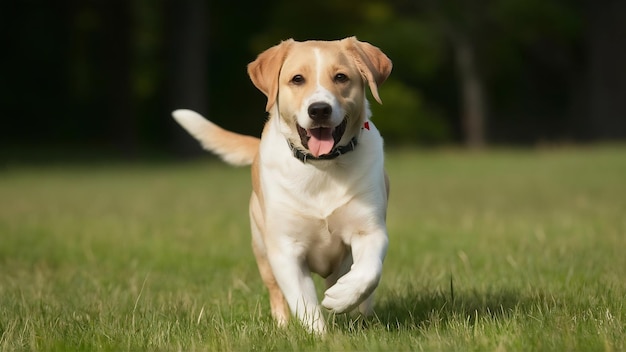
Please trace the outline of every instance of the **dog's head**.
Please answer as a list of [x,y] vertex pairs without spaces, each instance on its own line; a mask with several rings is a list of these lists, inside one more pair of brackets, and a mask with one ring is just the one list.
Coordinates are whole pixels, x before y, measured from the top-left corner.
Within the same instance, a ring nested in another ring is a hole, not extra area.
[[358,132],[367,116],[368,107],[365,95],[365,85],[368,84],[373,96],[381,104],[378,88],[391,73],[392,63],[382,51],[368,43],[359,41],[353,37],[337,41],[314,41],[298,42],[291,40],[284,41],[260,54],[256,60],[248,65],[248,72],[255,86],[268,97],[266,111],[276,110],[284,123],[283,134],[292,144],[316,157],[330,153],[335,147],[347,144]]

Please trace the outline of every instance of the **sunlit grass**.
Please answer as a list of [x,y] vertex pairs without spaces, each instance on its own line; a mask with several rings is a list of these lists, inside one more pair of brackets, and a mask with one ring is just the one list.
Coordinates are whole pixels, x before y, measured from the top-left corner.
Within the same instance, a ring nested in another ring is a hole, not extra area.
[[496,151],[482,153],[391,151],[386,164],[393,184],[388,217],[390,244],[381,285],[377,293],[376,316],[365,320],[329,316],[330,332],[324,339],[307,334],[296,324],[279,330],[269,317],[269,304],[249,246],[247,203],[250,191],[248,169],[234,169],[216,162],[81,166],[10,166],[0,174],[0,349],[51,350],[525,350],[625,350],[626,333],[626,168],[626,148],[618,146],[560,150]]

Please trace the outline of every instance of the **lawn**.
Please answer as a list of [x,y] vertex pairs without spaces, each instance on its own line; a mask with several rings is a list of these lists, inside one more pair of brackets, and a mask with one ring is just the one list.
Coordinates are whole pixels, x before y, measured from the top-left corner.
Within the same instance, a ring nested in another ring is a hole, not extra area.
[[324,337],[310,335],[295,323],[282,330],[271,322],[267,294],[258,275],[249,243],[247,204],[250,190],[248,168],[231,168],[211,159],[182,162],[55,164],[45,166],[10,164],[0,171],[0,350],[261,350],[382,350],[617,351],[626,349],[626,146],[608,146],[555,149],[499,150],[477,153],[458,151],[389,151],[387,165],[392,184],[388,221],[390,245],[375,308],[376,316],[367,319],[328,315],[331,331]]

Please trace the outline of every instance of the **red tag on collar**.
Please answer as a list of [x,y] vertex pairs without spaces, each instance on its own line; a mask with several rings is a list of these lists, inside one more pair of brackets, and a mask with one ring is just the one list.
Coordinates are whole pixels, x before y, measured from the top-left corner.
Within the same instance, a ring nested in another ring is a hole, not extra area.
[[365,121],[364,124],[364,126],[363,126],[365,129],[370,130],[369,122],[367,121]]

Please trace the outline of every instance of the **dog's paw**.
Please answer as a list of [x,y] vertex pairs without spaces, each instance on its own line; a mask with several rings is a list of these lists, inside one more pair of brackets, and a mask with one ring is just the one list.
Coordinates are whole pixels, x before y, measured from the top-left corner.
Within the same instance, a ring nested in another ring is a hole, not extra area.
[[352,311],[370,295],[378,285],[379,276],[369,277],[352,271],[347,274],[338,280],[336,284],[331,287],[325,292],[325,296],[321,304],[325,308],[335,313],[344,313]]
[[326,331],[326,325],[324,317],[321,311],[317,305],[314,309],[307,310],[305,311],[301,310],[297,310],[296,314],[299,319],[301,324],[311,333],[323,335]]
[[336,285],[326,291],[325,296],[321,304],[325,308],[329,310],[334,313],[344,313],[352,311],[359,303],[361,298],[360,295],[355,295],[353,292],[349,291],[342,290],[342,288]]
[[326,332],[326,325],[324,320],[322,316],[318,317],[318,318],[312,321],[307,322],[307,326],[309,331],[316,334],[320,335],[324,335]]

